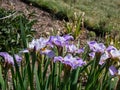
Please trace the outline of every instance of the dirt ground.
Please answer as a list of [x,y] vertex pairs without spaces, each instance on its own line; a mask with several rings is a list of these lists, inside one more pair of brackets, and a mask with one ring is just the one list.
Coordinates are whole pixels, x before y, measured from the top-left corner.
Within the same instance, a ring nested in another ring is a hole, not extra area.
[[[35,35],[36,38],[39,38],[40,36],[47,35],[51,35],[51,33],[56,32],[59,34],[65,31],[65,26],[64,21],[57,20],[56,18],[49,13],[38,8],[31,5],[31,4],[29,5],[25,3],[20,0],[2,0],[1,4],[0,5],[2,7],[8,10],[10,9],[18,11],[20,11],[24,12],[24,13],[27,17],[30,13],[34,12],[34,16],[33,16],[30,18],[28,19],[32,19],[37,20],[37,21],[33,27],[37,33]],[[88,30],[83,30],[83,33],[82,31],[77,41],[79,40],[81,45],[84,45],[89,38],[86,36],[88,36],[87,33],[88,35]]]

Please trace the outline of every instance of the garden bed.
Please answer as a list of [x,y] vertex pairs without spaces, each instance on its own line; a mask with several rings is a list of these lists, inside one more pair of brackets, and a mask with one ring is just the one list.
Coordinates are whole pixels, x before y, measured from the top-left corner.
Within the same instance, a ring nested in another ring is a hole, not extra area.
[[[1,19],[0,28],[0,36],[1,34],[0,41],[0,89],[5,90],[64,90],[94,90],[92,89],[99,90],[118,90],[120,81],[120,64],[119,66],[120,58],[120,41],[119,32],[109,33],[108,32],[101,36],[102,34],[97,35],[97,33],[87,30],[86,25],[84,17],[84,13],[82,13],[82,18],[74,14],[74,19],[69,19],[66,23],[64,16],[62,20],[57,20],[56,15],[53,10],[53,14],[47,12],[34,7],[30,4],[25,4],[18,0],[18,2],[3,2],[1,6],[5,8],[0,8],[0,21]],[[67,7],[68,2],[66,2]],[[51,9],[47,9],[48,11]],[[46,7],[41,8],[47,8]],[[100,27],[103,28],[105,27]]]

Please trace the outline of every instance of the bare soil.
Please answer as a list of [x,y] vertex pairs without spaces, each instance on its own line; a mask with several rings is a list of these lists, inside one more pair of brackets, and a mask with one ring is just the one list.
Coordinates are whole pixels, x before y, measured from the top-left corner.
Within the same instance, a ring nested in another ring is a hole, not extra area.
[[48,34],[52,33],[50,32],[54,30],[63,31],[64,29],[64,22],[56,19],[50,14],[47,12],[39,9],[31,5],[29,5],[25,3],[24,3],[20,0],[4,0],[3,2],[2,0],[1,7],[2,7],[9,10],[10,9],[18,11],[20,11],[25,12],[23,13],[27,16],[29,16],[30,13],[34,12],[33,14],[35,15],[28,19],[32,19],[37,20],[37,21],[33,27],[33,30],[34,28],[37,32],[35,36],[38,38],[40,36],[44,33],[44,34]]

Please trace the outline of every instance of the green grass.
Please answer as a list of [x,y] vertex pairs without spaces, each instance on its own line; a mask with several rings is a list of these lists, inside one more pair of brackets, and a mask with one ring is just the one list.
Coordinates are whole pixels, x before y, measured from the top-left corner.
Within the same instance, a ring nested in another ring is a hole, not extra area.
[[61,17],[65,18],[66,17],[71,18],[73,14],[73,12],[78,12],[76,13],[83,11],[81,12],[85,12],[85,25],[88,29],[92,29],[91,30],[100,32],[107,31],[116,30],[120,30],[120,1],[118,0],[29,0],[27,1],[33,2],[33,3],[38,5],[39,6],[52,12],[52,14],[56,15],[57,13],[57,16],[61,18]]

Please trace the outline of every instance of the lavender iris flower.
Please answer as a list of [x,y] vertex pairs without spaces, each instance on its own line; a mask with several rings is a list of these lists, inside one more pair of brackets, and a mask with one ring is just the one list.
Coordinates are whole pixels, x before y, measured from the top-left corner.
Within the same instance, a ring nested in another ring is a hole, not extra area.
[[63,63],[68,65],[72,67],[73,67],[73,61],[77,60],[75,59],[77,58],[72,58],[74,57],[70,54],[69,54],[65,56],[64,59]]
[[[14,58],[6,52],[0,52],[0,56],[4,58],[5,62],[6,63],[12,65],[14,65]],[[22,57],[18,56],[20,55],[15,54],[14,56],[16,61],[18,64],[22,61]]]
[[49,42],[48,43],[52,48],[54,45],[62,47],[69,43],[69,40],[73,39],[73,37],[69,35],[64,35],[66,36],[51,36]]
[[39,50],[47,46],[47,43],[49,39],[47,39],[40,37],[42,38],[37,39],[33,39],[32,42],[29,43],[29,48],[31,49],[36,48],[34,49]]
[[94,51],[92,52],[97,52],[104,53],[104,52],[106,48],[104,44],[102,43],[98,43],[95,41],[91,41],[89,42],[88,43],[88,44],[90,48],[90,50]]
[[65,43],[65,39],[63,37],[59,36],[51,36],[49,41],[48,44],[52,47],[54,47],[54,45],[59,46],[63,46]]
[[109,71],[112,76],[117,75],[118,71],[113,65],[109,67]]
[[99,53],[102,54],[100,62],[100,64],[103,64],[103,61],[109,57],[105,55],[107,55],[105,51],[106,51],[106,48],[104,44],[102,43],[98,43],[95,41],[91,41],[89,42],[88,43],[88,44],[90,48],[90,50],[93,52],[89,53],[89,56],[93,59],[95,57],[95,53]]
[[120,50],[118,50],[113,46],[109,46],[108,49],[107,47],[105,51],[101,56],[99,64],[101,65],[104,64],[106,60],[110,58],[113,59],[120,59]]
[[[46,39],[42,37],[38,38],[40,39],[33,39],[31,43],[29,43],[29,48],[32,49],[34,48],[38,51],[40,51],[40,54],[44,54],[51,58],[52,58],[56,55],[55,54],[53,51],[46,48],[49,43],[50,40],[53,40],[51,39],[55,37],[53,37]],[[22,53],[30,52],[27,50],[23,50],[23,51],[20,52]]]
[[59,61],[64,64],[71,66],[72,69],[77,69],[75,68],[80,67],[86,64],[86,62],[84,62],[81,58],[75,57],[74,57],[70,54],[69,54],[64,57],[64,58],[60,56],[56,57],[54,57],[54,62]]
[[82,61],[84,60],[80,59],[82,58],[74,57],[70,54],[68,54],[68,55],[64,57],[64,62],[63,63],[68,65],[72,67],[72,69],[77,69],[75,68],[80,67],[84,65],[86,63]]

